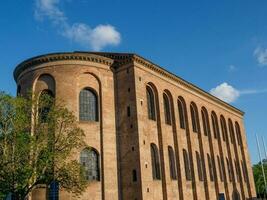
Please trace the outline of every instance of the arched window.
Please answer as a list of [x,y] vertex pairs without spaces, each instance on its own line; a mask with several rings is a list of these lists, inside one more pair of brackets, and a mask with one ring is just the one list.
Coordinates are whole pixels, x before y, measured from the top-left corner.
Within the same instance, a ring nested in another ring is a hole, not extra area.
[[223,140],[226,141],[227,133],[227,127],[225,119],[221,114],[220,118],[221,128],[222,132]]
[[219,157],[220,156],[217,156],[218,168],[219,168],[220,180],[223,181],[223,173],[222,168],[221,161]]
[[210,179],[212,181],[214,181],[214,171],[213,164],[211,158],[209,154],[207,154],[208,164],[209,165]]
[[146,87],[147,101],[148,117],[148,118],[152,120],[156,120],[155,111],[155,101],[154,94],[152,90],[149,86]]
[[176,180],[177,178],[176,169],[175,158],[173,148],[170,146],[168,146],[169,162],[170,171],[170,175],[171,179]]
[[232,182],[232,172],[230,164],[228,158],[226,158],[227,168],[228,169],[229,181]]
[[213,128],[214,136],[215,139],[219,138],[219,129],[217,117],[214,111],[213,110],[211,116],[212,120],[212,124]]
[[203,181],[203,164],[200,156],[198,152],[196,150],[196,156],[197,164],[198,172],[199,180],[202,181]]
[[208,114],[206,108],[204,107],[202,107],[201,112],[203,125],[204,135],[207,136],[208,136],[209,130],[210,132],[209,119]]
[[18,85],[17,88],[17,96],[20,96],[21,94],[21,85]]
[[153,179],[156,180],[160,180],[161,178],[160,166],[159,155],[157,146],[153,143],[151,143],[151,157],[152,171]]
[[48,121],[48,117],[52,107],[54,103],[54,94],[49,90],[43,90],[40,94],[39,98],[38,103],[39,108],[38,109],[39,119],[41,123],[46,123]]
[[236,133],[238,144],[238,145],[242,146],[242,139],[240,129],[240,127],[238,123],[239,122],[235,122],[235,127]]
[[184,149],[183,148],[183,152],[184,164],[185,172],[186,180],[191,180],[192,176],[191,178],[191,171],[189,158],[186,150]]
[[238,161],[235,160],[234,162],[235,164],[236,173],[237,181],[240,182],[241,176],[238,164]]
[[233,124],[231,120],[232,119],[228,119],[229,132],[230,134],[231,143],[234,144],[234,131]]
[[82,90],[81,91],[79,97],[79,117],[80,121],[98,121],[98,104],[97,95],[90,89],[86,88]]
[[97,151],[91,148],[85,148],[80,154],[80,162],[83,166],[85,170],[85,177],[87,181],[91,181],[95,180],[99,181],[100,180],[99,165],[99,155]]
[[234,189],[233,193],[232,194],[232,200],[240,200],[240,195],[237,189]]
[[195,104],[195,103],[192,102],[190,105],[191,117],[192,122],[193,132],[199,133],[200,132],[199,128],[198,113],[197,108]]
[[171,125],[171,117],[170,102],[168,97],[164,92],[163,96],[164,110],[165,119],[165,123]]
[[248,178],[247,170],[245,162],[241,161],[242,166],[243,178],[244,176],[244,181],[247,182]]
[[178,109],[180,124],[180,128],[185,129],[186,123],[186,121],[185,118],[186,120],[185,109],[186,111],[183,99],[180,99],[183,97],[179,97],[178,100]]

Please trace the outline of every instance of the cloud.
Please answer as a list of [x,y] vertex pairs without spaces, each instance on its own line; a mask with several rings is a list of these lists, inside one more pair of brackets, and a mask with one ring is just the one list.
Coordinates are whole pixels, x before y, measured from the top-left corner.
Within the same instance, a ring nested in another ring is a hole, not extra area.
[[236,89],[227,83],[225,82],[216,87],[211,89],[210,92],[211,94],[224,101],[228,103],[232,103],[233,102],[240,96],[240,92]]
[[235,101],[242,95],[249,95],[256,94],[267,93],[267,89],[251,89],[239,90],[228,84],[228,83],[225,82],[210,90],[210,92],[211,94],[224,101],[228,103],[231,103]]
[[35,0],[35,8],[34,15],[36,20],[41,21],[47,19],[55,25],[61,35],[70,40],[80,45],[93,50],[98,51],[110,45],[115,46],[121,43],[121,35],[114,26],[107,24],[105,25],[101,24],[92,29],[88,24],[80,23],[76,23],[72,24],[72,25],[68,23],[68,19],[63,11],[59,9],[60,0]]
[[228,68],[229,72],[233,72],[237,70],[237,67],[234,65],[229,65]]
[[263,66],[267,66],[267,47],[266,49],[259,47],[255,49],[254,52],[254,56],[256,57],[257,61],[259,64],[259,65]]

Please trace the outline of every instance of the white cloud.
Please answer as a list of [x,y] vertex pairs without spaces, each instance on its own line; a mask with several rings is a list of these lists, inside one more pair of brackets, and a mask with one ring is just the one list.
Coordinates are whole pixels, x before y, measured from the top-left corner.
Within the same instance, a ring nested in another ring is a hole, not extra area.
[[228,68],[229,72],[232,72],[237,70],[237,67],[234,65],[229,65]]
[[259,47],[255,49],[254,52],[254,56],[256,57],[257,61],[259,64],[259,65],[263,66],[267,66],[267,47],[266,49]]
[[36,0],[35,9],[34,15],[37,20],[41,20],[48,19],[55,25],[62,36],[83,46],[89,48],[93,50],[98,51],[109,45],[113,45],[114,46],[120,44],[121,40],[121,36],[114,26],[108,24],[104,25],[101,24],[92,29],[89,25],[82,23],[75,23],[71,26],[68,22],[68,18],[66,17],[64,12],[60,10],[58,6],[59,6],[60,0]]
[[211,89],[210,92],[211,94],[224,101],[228,103],[232,103],[233,102],[240,96],[240,92],[232,86],[225,82],[216,87]]

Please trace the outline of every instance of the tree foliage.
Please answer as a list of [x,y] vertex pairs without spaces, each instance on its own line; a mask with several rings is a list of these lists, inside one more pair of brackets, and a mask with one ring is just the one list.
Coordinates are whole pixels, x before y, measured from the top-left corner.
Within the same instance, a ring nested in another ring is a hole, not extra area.
[[[253,168],[253,172],[255,184],[257,195],[257,197],[262,198],[263,198],[267,197],[266,189],[265,187],[264,178],[263,176],[261,162],[258,162],[260,163],[254,165]],[[267,161],[265,160],[261,161],[263,162],[264,170],[266,178],[267,178]]]
[[12,97],[2,92],[0,95],[0,198],[8,194],[12,193],[15,199],[24,199],[28,196],[30,192],[40,184],[48,185],[55,180],[58,182],[60,187],[76,195],[80,195],[85,190],[86,182],[83,173],[83,168],[73,155],[84,145],[84,131],[77,126],[76,119],[72,113],[60,103],[55,101],[50,95],[43,95],[38,99],[32,94],[33,98],[16,97]]

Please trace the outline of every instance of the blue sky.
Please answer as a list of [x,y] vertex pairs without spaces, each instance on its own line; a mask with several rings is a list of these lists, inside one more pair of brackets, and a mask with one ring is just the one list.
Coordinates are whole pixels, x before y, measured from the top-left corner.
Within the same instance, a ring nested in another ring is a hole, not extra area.
[[245,112],[245,122],[249,147],[253,164],[258,160],[254,133],[267,137],[267,77],[267,1],[263,0],[252,1],[248,0],[200,1],[138,0],[132,1],[122,0],[9,0],[1,2],[0,13],[0,77],[0,89],[15,95],[16,87],[12,75],[15,66],[23,60],[36,55],[60,51],[93,50],[124,52],[134,52],[156,63],[207,91],[229,102]]

